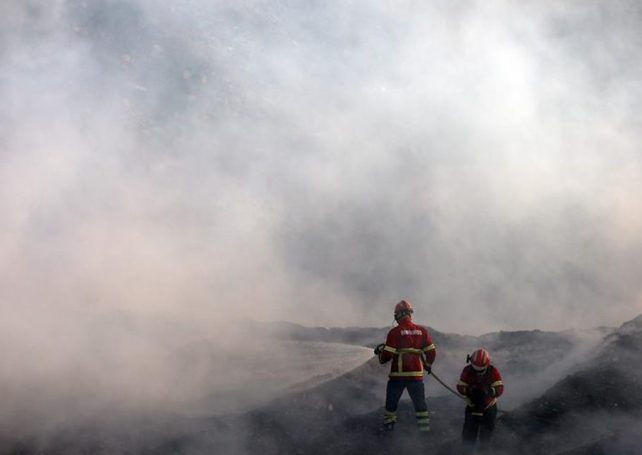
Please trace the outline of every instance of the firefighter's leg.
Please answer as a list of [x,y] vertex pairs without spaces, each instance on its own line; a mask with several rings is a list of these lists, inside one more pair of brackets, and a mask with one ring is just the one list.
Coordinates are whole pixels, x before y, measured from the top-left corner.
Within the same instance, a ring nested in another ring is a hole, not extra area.
[[430,425],[429,416],[426,403],[424,385],[423,381],[409,381],[407,387],[415,409],[417,424],[419,431],[426,432],[430,431]]
[[466,407],[465,414],[465,419],[462,434],[463,455],[473,454],[479,429],[479,417],[474,415],[470,407]]
[[390,379],[387,384],[386,395],[386,402],[383,422],[384,424],[384,429],[392,431],[397,420],[396,412],[399,401],[405,387],[405,381],[401,380],[396,380]]
[[482,452],[483,453],[487,452],[491,441],[492,434],[494,430],[496,420],[497,410],[497,406],[495,405],[485,411],[480,423],[479,436],[479,447]]

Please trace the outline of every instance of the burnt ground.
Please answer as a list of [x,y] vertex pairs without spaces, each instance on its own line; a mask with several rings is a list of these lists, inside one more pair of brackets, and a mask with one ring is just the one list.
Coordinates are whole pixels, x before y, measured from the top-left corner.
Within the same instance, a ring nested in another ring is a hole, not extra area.
[[[380,394],[374,393],[383,387],[379,366],[372,361],[350,373],[313,389],[287,395],[259,409],[238,417],[229,425],[244,432],[246,437],[232,445],[230,449],[263,454],[388,454],[419,450],[446,455],[459,453],[459,437],[463,420],[463,402],[451,395],[428,399],[432,431],[426,435],[418,433],[414,426],[414,413],[409,401],[402,401],[396,430],[392,435],[379,430],[382,411]],[[569,455],[584,454],[639,454],[642,450],[642,438],[639,434],[642,411],[642,370],[639,365],[642,354],[642,318],[638,318],[609,333],[583,364],[536,398],[509,412],[500,412],[494,444],[494,453],[549,454]],[[205,439],[187,437],[173,446],[179,453],[205,453],[218,447],[219,439],[210,431],[204,429]],[[539,332],[534,338],[544,338],[544,345],[546,336]],[[428,387],[437,387],[434,382],[428,381]],[[167,453],[160,447],[154,453]]]
[[[391,434],[379,431],[387,370],[372,359],[349,373],[311,388],[293,387],[265,405],[241,414],[189,419],[168,415],[153,422],[130,418],[122,421],[119,433],[96,427],[73,428],[48,439],[15,440],[5,435],[0,442],[0,452],[14,454],[151,454],[155,455],[176,454],[192,455],[209,453],[266,455],[301,454],[388,454],[420,451],[444,455],[457,454],[464,409],[463,401],[452,395],[428,396],[432,432],[428,434],[417,433],[414,423],[414,412],[407,398],[401,401],[397,429]],[[642,369],[639,364],[642,354],[642,316],[605,335],[600,345],[566,375],[528,402],[500,414],[494,441],[494,454],[566,455],[625,455],[642,453]],[[545,332],[488,336],[495,342],[509,337],[516,352],[531,351],[548,343],[560,345],[559,333],[548,337]],[[515,355],[511,378],[519,378],[519,356]],[[432,380],[426,379],[427,389],[432,392],[440,387]],[[530,372],[532,366],[523,364],[524,371]],[[442,351],[448,347],[443,337]]]

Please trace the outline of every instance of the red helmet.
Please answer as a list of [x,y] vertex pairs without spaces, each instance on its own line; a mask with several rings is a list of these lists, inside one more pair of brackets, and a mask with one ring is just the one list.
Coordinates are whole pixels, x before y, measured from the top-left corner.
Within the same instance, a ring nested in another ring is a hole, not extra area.
[[395,305],[394,314],[395,320],[400,320],[403,316],[408,316],[413,313],[413,309],[410,303],[405,300],[402,300]]
[[485,349],[481,348],[473,352],[473,354],[469,357],[472,368],[478,371],[482,371],[486,369],[489,365],[491,360],[490,354]]

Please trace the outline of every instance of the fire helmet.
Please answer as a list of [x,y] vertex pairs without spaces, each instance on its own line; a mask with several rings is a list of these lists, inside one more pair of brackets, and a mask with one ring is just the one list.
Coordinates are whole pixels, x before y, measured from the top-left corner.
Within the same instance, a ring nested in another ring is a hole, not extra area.
[[490,354],[485,349],[481,348],[473,352],[473,354],[469,356],[469,358],[472,368],[477,371],[483,371],[489,366],[491,359]]
[[402,300],[395,305],[394,314],[395,320],[399,321],[403,317],[411,315],[413,313],[413,309],[410,303],[406,300]]

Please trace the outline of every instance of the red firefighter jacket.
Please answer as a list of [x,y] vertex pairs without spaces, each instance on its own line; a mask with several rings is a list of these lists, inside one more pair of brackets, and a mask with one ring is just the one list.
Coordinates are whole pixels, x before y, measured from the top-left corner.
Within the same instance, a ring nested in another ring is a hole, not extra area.
[[467,398],[467,405],[477,411],[482,411],[487,409],[496,404],[498,397],[502,395],[504,387],[499,370],[490,364],[483,373],[479,373],[473,369],[471,365],[467,365],[462,372],[457,387],[458,391]]
[[392,379],[423,380],[424,372],[424,365],[429,367],[434,362],[436,355],[435,347],[428,331],[425,327],[414,324],[410,318],[404,318],[398,323],[400,324],[389,331],[383,351],[379,355],[379,359],[382,364],[392,359],[391,370],[389,376]]

